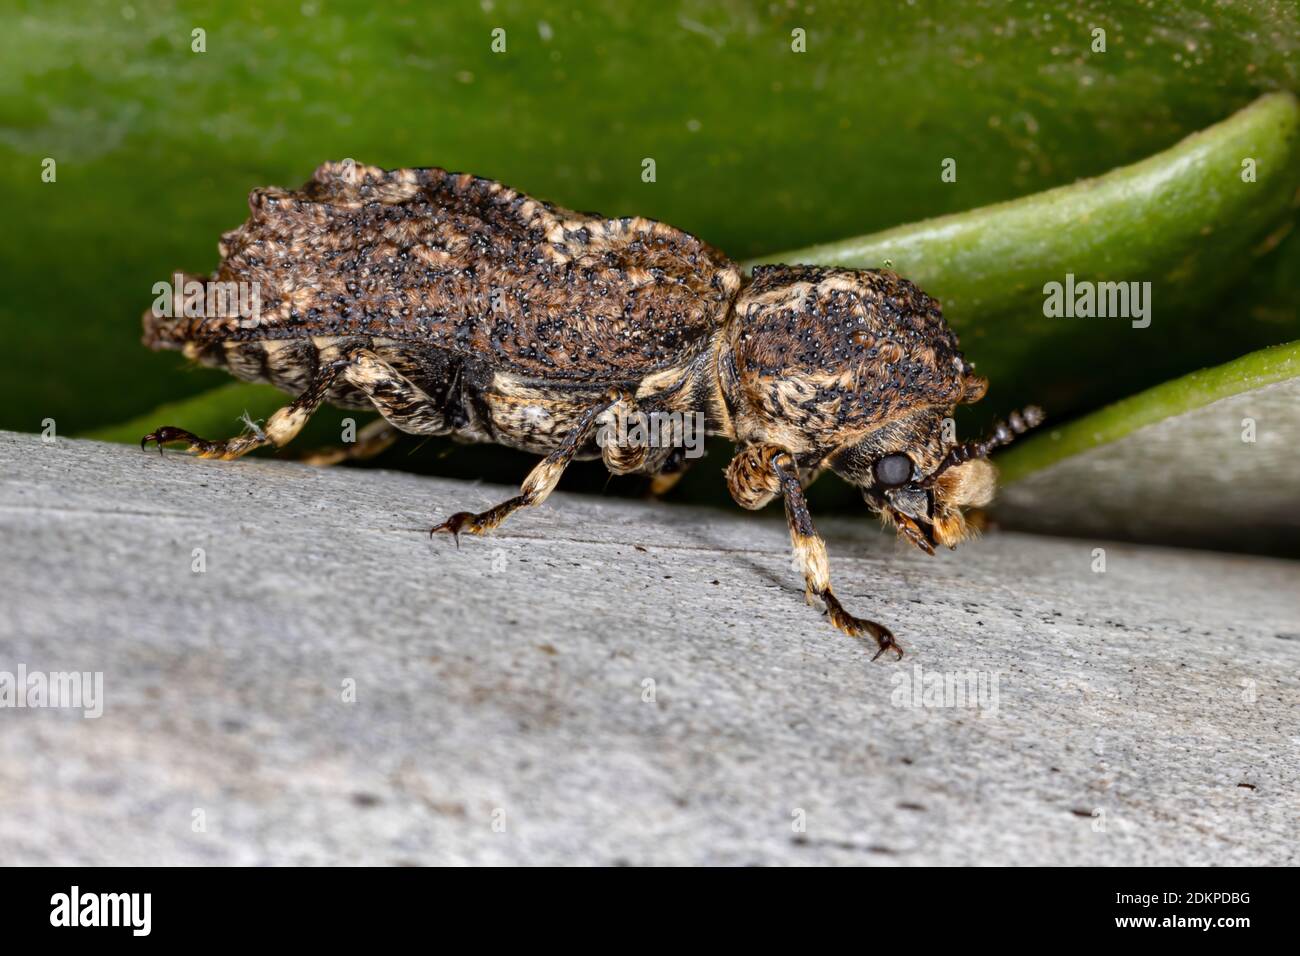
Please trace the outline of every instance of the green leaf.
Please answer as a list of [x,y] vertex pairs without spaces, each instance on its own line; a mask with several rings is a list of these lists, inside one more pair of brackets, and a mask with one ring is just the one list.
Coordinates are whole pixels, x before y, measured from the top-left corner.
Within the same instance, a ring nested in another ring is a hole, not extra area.
[[[1100,353],[1124,343],[1133,365],[1146,374],[1174,340],[1183,346],[1199,337],[1214,349],[1220,347],[1220,329],[1211,322],[1183,328],[1192,298],[1210,294],[1223,279],[1206,277],[1225,261],[1250,262],[1250,246],[1288,219],[1300,156],[1300,105],[1290,93],[1266,96],[1229,119],[1145,161],[1100,177],[1019,200],[900,228],[877,235],[767,257],[759,262],[802,262],[863,268],[889,265],[945,299],[949,320],[964,334],[967,351],[994,382],[1014,382],[1020,393],[1049,404],[1055,414],[1075,410],[1088,392],[1113,391],[1123,362],[1110,358],[1106,376],[1097,376]],[[1081,319],[1044,316],[1044,276],[1081,281],[1151,282],[1146,301],[1152,313],[1141,320],[1120,317]],[[1253,177],[1243,179],[1243,156],[1254,164]],[[1160,326],[1153,320],[1158,295]]]
[[[272,4],[243,0],[66,6],[23,2],[0,36],[0,161],[7,223],[0,240],[6,294],[0,298],[0,335],[20,356],[0,378],[0,426],[32,429],[53,416],[64,434],[87,431],[228,381],[221,372],[189,372],[177,355],[149,353],[139,345],[139,318],[172,268],[205,272],[216,266],[216,238],[245,219],[247,191],[266,184],[298,185],[321,160],[347,157],[387,166],[438,165],[486,175],[574,208],[653,216],[695,232],[738,258],[854,235],[1032,194],[1145,157],[1243,107],[1265,91],[1300,87],[1300,15],[1290,2],[1112,4],[1067,0],[1047,5],[964,2],[770,4],[766,2],[634,4],[619,0],[374,5],[357,0]],[[1299,247],[1293,238],[1265,260],[1226,251],[1188,295],[1177,325],[1204,320],[1228,333],[1168,341],[1098,378],[1117,396],[1264,344],[1295,338]],[[1033,372],[1033,362],[981,340],[954,303],[972,354],[990,371]],[[1066,376],[1046,397],[1054,411],[1086,406],[1090,392]],[[1050,376],[994,381],[993,402],[1016,402]],[[1252,271],[1224,305],[1216,296],[1244,268]],[[1174,326],[1158,289],[1155,329]],[[507,53],[491,52],[491,30],[507,31]],[[939,178],[944,158],[957,160],[957,182]],[[57,182],[42,181],[44,160],[57,161]],[[795,29],[806,31],[806,54],[791,49]],[[192,50],[192,30],[206,30],[205,52]],[[656,160],[656,181],[641,180],[645,158]],[[1107,51],[1094,52],[1094,29],[1106,30]]]
[[[1300,376],[1300,342],[1292,342],[1259,351],[1220,366],[1195,372],[1113,404],[1060,427],[1047,426],[1039,433],[1024,439],[998,457],[999,470],[1004,483],[1010,483],[1092,448],[1119,440],[1137,430],[1221,399]],[[1296,406],[1296,418],[1300,421],[1300,406]]]
[[[1146,160],[1099,177],[1017,200],[851,239],[768,256],[755,262],[800,262],[860,268],[890,266],[943,300],[945,315],[961,335],[964,349],[999,391],[998,407],[1038,401],[1056,415],[1071,413],[1149,379],[1153,368],[1185,368],[1194,356],[1231,354],[1244,340],[1237,309],[1197,320],[1194,306],[1224,292],[1291,228],[1293,200],[1300,177],[1300,105],[1290,93],[1265,96],[1230,118]],[[1149,282],[1149,317],[1071,318],[1045,315],[1046,283],[1066,284],[1068,275],[1076,282]],[[1246,162],[1253,164],[1253,178],[1244,176]]]
[[1225,365],[1192,373],[1025,440],[997,458],[1004,485],[995,509],[1001,525],[1056,533],[1300,555],[1300,480],[1297,475],[1297,450],[1300,446],[1300,341],[1249,354]]

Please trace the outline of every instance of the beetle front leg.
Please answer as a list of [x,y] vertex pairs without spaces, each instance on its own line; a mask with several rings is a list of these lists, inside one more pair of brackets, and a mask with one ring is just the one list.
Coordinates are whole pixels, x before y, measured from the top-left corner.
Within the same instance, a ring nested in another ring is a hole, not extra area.
[[517,509],[541,504],[555,488],[566,467],[570,464],[577,452],[595,434],[599,418],[617,399],[594,407],[585,412],[577,424],[563,439],[560,446],[539,463],[524,480],[520,494],[481,513],[459,512],[452,515],[444,522],[431,529],[430,535],[443,532],[452,534],[457,539],[461,532],[479,535],[495,528]]
[[873,659],[890,650],[902,658],[903,652],[890,630],[879,623],[851,615],[842,606],[831,587],[828,558],[824,542],[817,533],[800,484],[797,465],[790,454],[775,446],[761,445],[745,449],[738,453],[727,469],[729,487],[735,500],[745,508],[760,509],[779,493],[783,497],[792,544],[804,575],[806,596],[810,602],[814,595],[822,600],[834,626],[851,637],[870,635],[879,647]]

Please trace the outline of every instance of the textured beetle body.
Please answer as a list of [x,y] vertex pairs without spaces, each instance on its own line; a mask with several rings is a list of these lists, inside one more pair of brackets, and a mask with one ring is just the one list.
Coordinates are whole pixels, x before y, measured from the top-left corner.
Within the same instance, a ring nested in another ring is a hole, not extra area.
[[[757,268],[749,281],[726,256],[687,233],[651,220],[580,214],[530,198],[499,183],[433,168],[386,170],[346,162],[324,164],[301,190],[257,189],[250,195],[250,220],[222,237],[220,268],[210,280],[183,277],[190,283],[242,284],[257,291],[256,316],[189,308],[185,282],[178,282],[171,309],[145,315],[145,342],[230,371],[244,381],[267,381],[297,397],[252,433],[223,442],[208,442],[178,428],[162,428],[147,439],[186,442],[203,456],[233,458],[257,447],[287,443],[320,404],[377,409],[394,430],[500,443],[546,456],[514,499],[479,515],[457,514],[434,530],[484,532],[518,508],[544,501],[569,460],[602,455],[611,471],[653,474],[678,470],[682,458],[673,447],[614,448],[598,440],[597,427],[611,413],[702,413],[708,432],[732,438],[740,447],[727,472],[731,493],[746,508],[783,496],[809,595],[820,597],[842,631],[873,634],[882,649],[898,649],[886,628],[848,615],[831,592],[824,548],[812,528],[800,487],[828,467],[862,488],[866,502],[924,550],[958,541],[968,532],[961,508],[988,500],[994,472],[981,458],[998,442],[957,447],[941,426],[957,403],[979,400],[987,386],[965,361],[936,301],[893,272],[782,266]],[[1017,433],[1037,421],[1030,415],[1011,422]]]
[[[185,316],[179,302],[173,320],[146,316],[146,345],[181,349],[204,364],[223,366],[245,381],[266,381],[296,395],[304,389],[315,367],[342,348],[366,347],[411,380],[444,411],[443,421],[424,421],[418,432],[496,442],[543,454],[552,451],[585,410],[611,388],[625,389],[654,405],[694,407],[695,393],[681,391],[682,380],[721,327],[742,281],[738,266],[685,232],[642,218],[605,219],[549,206],[495,182],[432,168],[390,171],[330,162],[299,192],[266,187],[251,193],[249,221],[221,237],[221,265],[212,281],[250,283],[258,288],[261,312],[253,323],[234,316]],[[345,408],[371,408],[371,400],[348,382],[338,382],[325,401]]]

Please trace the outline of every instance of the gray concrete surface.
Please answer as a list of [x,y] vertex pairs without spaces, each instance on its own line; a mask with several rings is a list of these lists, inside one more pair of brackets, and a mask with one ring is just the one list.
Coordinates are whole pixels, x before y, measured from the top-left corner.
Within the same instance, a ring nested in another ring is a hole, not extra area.
[[0,863],[241,863],[1296,864],[1300,810],[1300,573],[1286,561],[1001,533],[932,559],[885,538],[872,520],[824,520],[836,585],[849,608],[891,624],[910,653],[901,663],[878,661],[804,605],[778,511],[756,515],[557,494],[544,508],[517,516],[491,539],[429,540],[426,528],[450,511],[493,503],[509,491],[379,471],[313,469],[280,461],[204,462],[125,447],[0,433],[0,673],[102,672],[102,717],[71,708],[0,707]]

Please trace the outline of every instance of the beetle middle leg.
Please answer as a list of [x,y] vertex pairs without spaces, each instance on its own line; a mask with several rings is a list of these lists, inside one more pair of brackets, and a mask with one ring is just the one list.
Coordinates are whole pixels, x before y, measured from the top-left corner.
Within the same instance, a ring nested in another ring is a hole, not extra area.
[[298,458],[299,462],[317,467],[327,467],[347,461],[361,461],[377,456],[393,445],[401,434],[400,430],[384,418],[379,418],[364,425],[357,434],[354,442],[340,447],[327,447],[306,453]]
[[649,448],[647,436],[648,420],[647,416],[630,393],[618,391],[616,399],[599,413],[598,418],[601,430],[598,434],[598,441],[601,446],[602,459],[608,470],[614,475],[624,475],[640,470],[645,464]]
[[690,462],[686,457],[682,449],[678,448],[673,450],[663,465],[651,477],[646,494],[650,499],[658,499],[670,493],[676,486],[688,469]]
[[855,638],[871,635],[879,647],[873,660],[889,649],[902,658],[903,652],[889,629],[878,623],[848,614],[832,590],[825,543],[817,533],[804,496],[797,466],[792,455],[776,446],[758,445],[739,451],[727,469],[728,485],[733,497],[743,507],[758,510],[779,494],[783,497],[792,544],[799,561],[805,581],[805,594],[810,603],[814,596],[822,599],[834,627]]
[[522,484],[520,494],[482,513],[458,512],[431,530],[430,535],[442,532],[450,533],[457,538],[461,532],[478,535],[495,528],[511,514],[521,508],[541,504],[555,488],[564,471],[582,446],[586,444],[596,432],[601,416],[618,401],[620,397],[616,396],[609,401],[588,409],[561,442],[560,446],[546,457],[531,471]]

